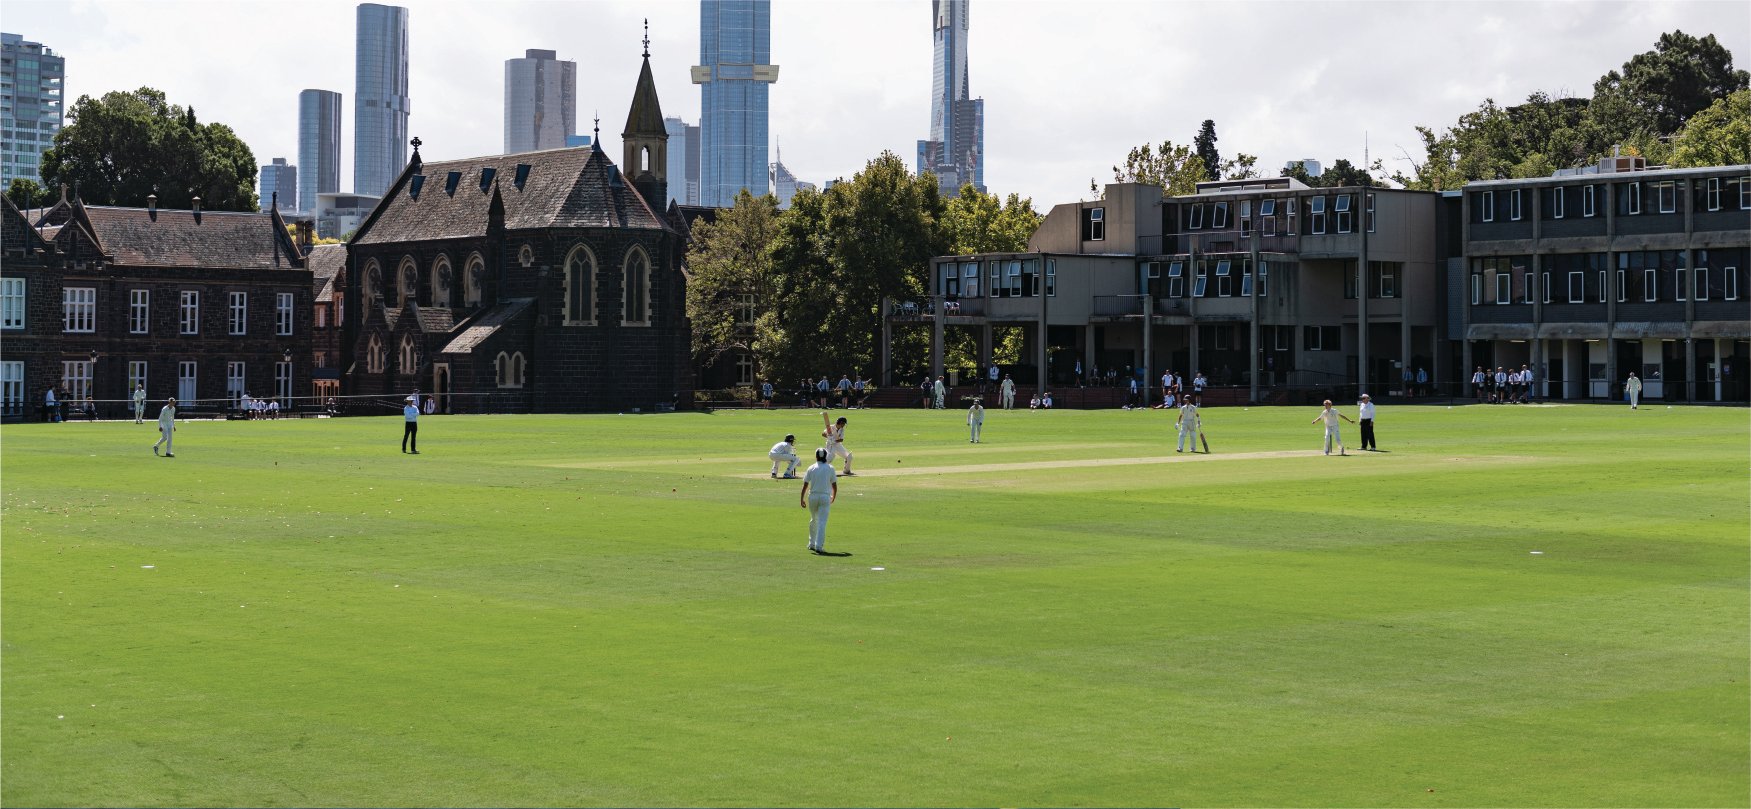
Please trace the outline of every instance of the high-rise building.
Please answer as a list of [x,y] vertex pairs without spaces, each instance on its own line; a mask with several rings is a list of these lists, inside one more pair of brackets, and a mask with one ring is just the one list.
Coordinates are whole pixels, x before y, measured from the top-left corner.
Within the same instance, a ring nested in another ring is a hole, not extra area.
[[282,210],[313,211],[318,194],[339,192],[340,183],[342,122],[342,97],[340,93],[318,89],[306,89],[299,96],[298,165],[302,167],[299,175],[295,205],[282,198]]
[[720,207],[732,206],[736,194],[744,188],[757,195],[768,193],[767,159],[769,85],[777,81],[779,68],[770,63],[770,0],[701,0],[701,64],[692,68],[692,82],[701,85],[701,205]]
[[0,37],[0,50],[4,56],[0,69],[3,84],[0,88],[0,151],[0,190],[9,186],[14,178],[28,179],[41,183],[41,153],[52,146],[53,138],[62,126],[64,111],[64,58],[40,43],[25,41],[19,34],[3,33]]
[[968,71],[969,0],[932,0],[934,40],[933,88],[930,137],[917,143],[918,173],[934,172],[944,196],[955,196],[963,185],[971,183],[982,193],[985,189],[983,178],[983,100],[971,98]]
[[669,200],[685,205],[700,205],[700,169],[701,129],[698,125],[687,124],[682,118],[671,117],[663,119],[669,136]]
[[283,211],[298,211],[298,170],[296,166],[289,165],[286,158],[273,158],[271,164],[261,166],[258,188],[259,205],[262,212],[268,212],[277,206]]
[[792,172],[783,164],[780,151],[777,159],[770,167],[770,177],[774,195],[780,209],[789,209],[791,200],[797,192],[804,190],[815,190],[814,184],[798,180]]
[[409,102],[408,11],[401,7],[364,3],[357,7],[356,30],[355,93],[354,193],[380,196],[401,172],[407,163]]
[[576,129],[576,62],[558,60],[554,50],[528,49],[524,58],[508,59],[505,63],[504,150],[508,154],[565,147],[567,138]]

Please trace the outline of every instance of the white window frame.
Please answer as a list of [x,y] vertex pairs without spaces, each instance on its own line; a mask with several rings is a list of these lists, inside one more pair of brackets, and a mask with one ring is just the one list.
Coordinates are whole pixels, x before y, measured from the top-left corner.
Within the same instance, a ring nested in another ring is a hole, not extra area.
[[1046,287],[1046,297],[1055,297],[1056,285],[1055,259],[1051,258],[1044,259],[1045,266],[1044,275]]
[[1518,273],[1522,280],[1522,303],[1533,304],[1536,294],[1536,287],[1538,280],[1535,272],[1529,266]]
[[1228,225],[1228,214],[1229,212],[1228,203],[1224,202],[1218,202],[1213,205],[1211,220],[1211,228],[1218,230],[1225,229]]
[[1198,230],[1202,229],[1203,215],[1203,203],[1197,203],[1190,206],[1190,216],[1188,222],[1188,230]]
[[1495,304],[1500,305],[1505,305],[1512,302],[1512,272],[1499,269],[1496,272],[1496,297]]
[[1709,301],[1708,267],[1698,267],[1693,270],[1692,277],[1694,288],[1694,300],[1699,301]]
[[1602,269],[1598,271],[1598,289],[1599,299],[1595,302],[1603,303],[1607,301],[1609,293],[1608,280],[1609,276],[1607,270]]
[[1596,195],[1596,186],[1592,184],[1583,186],[1583,218],[1591,218],[1597,216]]
[[1717,177],[1712,177],[1707,179],[1705,195],[1705,206],[1708,211],[1719,211],[1721,207],[1721,179]]
[[62,387],[67,397],[62,401],[77,403],[81,402],[91,394],[93,363],[88,360],[78,360],[76,361],[63,361]]
[[1616,301],[1619,303],[1627,302],[1627,271],[1622,268],[1617,269],[1616,281],[1617,285],[1616,294]]
[[1207,265],[1201,262],[1194,269],[1194,277],[1192,297],[1206,297],[1208,290],[1208,272]]
[[1259,217],[1270,217],[1275,216],[1276,199],[1272,198],[1267,198],[1260,201],[1259,208]]
[[1479,193],[1478,197],[1480,208],[1480,221],[1485,223],[1494,222],[1495,213],[1494,196],[1494,190],[1487,190]]
[[1723,300],[1734,301],[1739,299],[1738,284],[1738,275],[1736,266],[1728,266],[1723,268],[1723,280],[1724,284],[1723,293]]
[[1739,184],[1739,210],[1751,210],[1751,177],[1740,178]]
[[180,292],[179,301],[180,324],[178,332],[182,335],[198,335],[200,331],[200,292],[193,290],[184,290]]
[[23,412],[27,393],[25,392],[24,361],[8,360],[0,362],[0,406],[9,411]]
[[275,361],[275,397],[281,401],[281,407],[289,407],[291,403],[293,378],[293,362],[281,361]]
[[1243,264],[1240,276],[1240,283],[1239,296],[1244,298],[1251,297],[1252,293],[1253,275],[1252,269],[1250,264]]
[[1391,299],[1396,298],[1396,279],[1398,267],[1395,262],[1379,262],[1380,270],[1377,281],[1376,297],[1380,299]]
[[1017,298],[1022,296],[1022,288],[1021,283],[1023,262],[1018,260],[1005,261],[1005,297]]
[[746,353],[737,355],[736,364],[738,385],[749,386],[753,385],[755,381],[755,362],[753,356]]
[[977,262],[968,262],[960,265],[962,277],[962,297],[979,297],[980,277],[979,266]]
[[24,329],[26,324],[26,308],[27,280],[22,277],[0,277],[0,329]]
[[247,335],[248,321],[248,292],[233,291],[228,294],[229,327],[228,334],[235,336]]
[[242,361],[228,361],[226,368],[226,387],[227,397],[231,406],[237,406],[242,396],[247,393],[247,386],[246,363]]
[[184,360],[178,362],[178,376],[177,393],[178,405],[193,406],[197,400],[198,390],[198,367],[196,362]]
[[151,289],[136,289],[129,290],[130,299],[129,310],[129,334],[149,334],[150,328],[150,305]]
[[1688,300],[1688,293],[1687,286],[1690,281],[1690,273],[1685,271],[1683,268],[1679,268],[1674,271],[1674,300],[1681,302]]
[[1560,220],[1565,218],[1566,198],[1566,188],[1562,186],[1553,187],[1552,202],[1552,218]]
[[1481,305],[1482,281],[1482,271],[1471,273],[1471,305]]
[[1568,302],[1577,304],[1585,302],[1584,271],[1569,271],[1568,276]]
[[1511,189],[1510,196],[1510,221],[1520,221],[1523,217],[1523,211],[1522,200],[1523,198],[1522,189]]
[[1644,302],[1658,302],[1658,269],[1653,267],[1648,267],[1643,269],[1644,275]]
[[1668,180],[1654,183],[1657,209],[1660,214],[1668,214],[1676,212],[1677,185],[1676,181]]
[[1549,305],[1552,301],[1553,273],[1547,270],[1541,272],[1540,276],[1542,288],[1542,293],[1541,302]]
[[96,287],[63,287],[63,333],[94,333],[96,324]]
[[1104,241],[1104,207],[1089,208],[1089,241]]
[[1375,194],[1366,192],[1364,194],[1365,202],[1366,231],[1370,233],[1376,232],[1376,203]]
[[1260,235],[1267,237],[1272,237],[1277,235],[1276,226],[1276,216],[1261,216]]
[[1353,232],[1353,214],[1351,202],[1353,198],[1348,194],[1340,194],[1335,198],[1334,209],[1336,216],[1336,232],[1340,234],[1347,234]]
[[127,394],[131,401],[132,394],[137,387],[144,386],[148,383],[149,362],[142,360],[133,360],[128,362],[127,369]]
[[1627,206],[1627,213],[1630,215],[1639,215],[1642,211],[1642,185],[1640,181],[1627,184],[1628,197],[1626,202]]
[[1269,260],[1260,260],[1258,267],[1258,275],[1257,282],[1258,284],[1257,297],[1264,298],[1268,296],[1268,272]]
[[1324,235],[1326,231],[1325,208],[1325,197],[1322,195],[1309,198],[1308,215],[1309,219],[1310,235]]
[[291,336],[294,331],[295,293],[283,292],[276,294],[276,334],[280,336]]
[[1232,260],[1224,259],[1218,261],[1215,273],[1217,280],[1217,297],[1232,297]]
[[1184,261],[1173,261],[1169,263],[1167,278],[1167,296],[1173,298],[1184,297],[1185,287],[1184,280]]

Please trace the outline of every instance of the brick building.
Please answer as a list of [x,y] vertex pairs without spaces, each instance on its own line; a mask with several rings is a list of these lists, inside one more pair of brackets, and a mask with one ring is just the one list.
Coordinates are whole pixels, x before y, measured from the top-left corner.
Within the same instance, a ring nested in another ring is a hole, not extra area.
[[678,208],[661,209],[666,196],[666,133],[647,54],[623,133],[625,173],[597,146],[425,163],[416,146],[413,158],[350,241],[344,279],[345,301],[358,303],[342,320],[343,388],[348,394],[398,395],[415,390],[436,394],[450,413],[481,410],[547,412],[648,409],[691,398],[690,329],[685,313],[685,225]]
[[341,336],[344,307],[345,269],[347,250],[343,244],[314,245],[308,249],[307,264],[313,276],[313,305],[311,394],[321,400],[340,395],[341,359],[343,355]]
[[312,282],[302,253],[276,209],[265,213],[206,212],[191,210],[86,206],[77,197],[60,201],[33,223],[9,203],[4,211],[3,330],[5,349],[0,369],[7,418],[35,415],[47,387],[59,387],[73,400],[99,399],[101,415],[120,415],[133,385],[143,382],[152,401],[174,396],[188,409],[223,408],[244,394],[288,399],[307,390],[310,351]]

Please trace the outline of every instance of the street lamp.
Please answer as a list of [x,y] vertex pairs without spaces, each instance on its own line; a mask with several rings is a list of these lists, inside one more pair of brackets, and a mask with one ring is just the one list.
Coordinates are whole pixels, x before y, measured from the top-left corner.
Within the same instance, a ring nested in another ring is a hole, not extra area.
[[[94,401],[93,394],[97,377],[96,368],[100,353],[94,349],[89,352],[90,368],[86,380],[85,399]],[[89,418],[95,419],[94,404],[93,409],[89,414]],[[75,403],[75,407],[80,407],[83,403]]]

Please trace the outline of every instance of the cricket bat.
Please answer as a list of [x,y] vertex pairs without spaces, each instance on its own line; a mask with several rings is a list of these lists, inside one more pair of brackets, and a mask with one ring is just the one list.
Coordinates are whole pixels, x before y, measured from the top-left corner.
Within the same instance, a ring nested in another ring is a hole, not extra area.
[[821,413],[823,420],[824,429],[822,433],[823,438],[830,438],[832,426],[828,412],[824,411]]
[[1205,454],[1209,454],[1210,452],[1209,446],[1207,440],[1201,430],[1199,434],[1199,439],[1202,444]]

